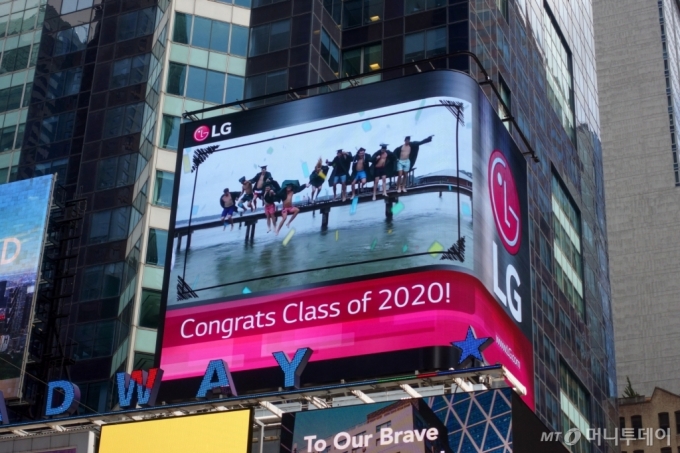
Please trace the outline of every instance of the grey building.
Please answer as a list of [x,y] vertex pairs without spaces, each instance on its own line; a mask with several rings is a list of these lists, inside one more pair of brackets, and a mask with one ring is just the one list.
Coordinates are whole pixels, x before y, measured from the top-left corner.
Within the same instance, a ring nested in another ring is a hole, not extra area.
[[605,175],[612,298],[612,310],[614,315],[618,381],[620,390],[629,376],[635,390],[648,395],[658,386],[675,393],[680,392],[680,383],[677,378],[677,362],[680,354],[674,346],[680,337],[677,327],[680,320],[677,301],[679,264],[676,255],[680,247],[680,233],[676,227],[680,210],[680,179],[678,167],[678,109],[680,105],[680,3],[676,0],[641,1],[629,0],[594,0],[594,8],[603,152]]

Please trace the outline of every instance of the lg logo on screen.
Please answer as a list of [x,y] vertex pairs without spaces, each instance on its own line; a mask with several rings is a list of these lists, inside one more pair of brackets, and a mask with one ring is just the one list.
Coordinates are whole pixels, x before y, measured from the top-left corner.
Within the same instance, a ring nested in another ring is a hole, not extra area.
[[[513,175],[506,159],[500,150],[493,150],[489,161],[488,174],[489,194],[496,227],[500,238],[506,251],[511,255],[515,255],[519,252],[521,240],[521,211],[518,194]],[[493,279],[494,293],[505,306],[509,306],[510,312],[517,322],[522,322],[522,313],[521,298],[516,290],[521,284],[518,272],[512,264],[508,264],[504,270],[505,276],[505,288],[501,289],[499,285],[499,274],[504,269],[499,269],[498,246],[494,240],[493,245]],[[513,290],[513,281],[516,286]]]
[[231,132],[231,122],[223,123],[218,129],[214,124],[211,129],[204,125],[198,127],[195,131],[193,135],[194,141],[201,142],[205,140],[209,137],[213,138],[225,135],[229,135]]

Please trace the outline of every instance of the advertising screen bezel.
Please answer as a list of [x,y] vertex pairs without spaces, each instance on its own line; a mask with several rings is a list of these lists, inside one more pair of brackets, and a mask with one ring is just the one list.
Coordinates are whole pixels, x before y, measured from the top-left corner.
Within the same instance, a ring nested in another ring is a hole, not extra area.
[[[206,126],[211,130],[215,127],[218,131],[225,122],[232,123],[228,139],[247,136],[258,133],[369,110],[429,97],[445,96],[462,99],[473,104],[473,118],[488,122],[493,128],[492,138],[482,139],[478,146],[503,146],[512,152],[518,148],[497,116],[476,81],[465,74],[452,71],[433,71],[333,93],[326,94],[252,110],[246,110],[218,117],[182,124],[180,130],[175,173],[171,219],[169,230],[161,303],[159,334],[156,355],[156,366],[160,365],[163,343],[163,334],[167,311],[168,292],[171,286],[169,269],[172,263],[175,231],[174,220],[177,214],[177,202],[183,162],[184,149],[200,145],[205,147],[228,137],[220,136],[198,142],[193,139],[194,131],[199,127]],[[531,330],[531,296],[525,298],[524,313],[529,315],[519,328],[527,335],[526,325]],[[527,219],[526,178],[525,173],[519,183],[524,186],[522,199],[523,219]],[[525,224],[522,234],[523,248],[528,247],[528,232]],[[514,159],[515,165],[527,165],[518,150]],[[528,289],[530,281],[523,281],[524,290]],[[382,95],[386,90],[390,93],[389,97]]]

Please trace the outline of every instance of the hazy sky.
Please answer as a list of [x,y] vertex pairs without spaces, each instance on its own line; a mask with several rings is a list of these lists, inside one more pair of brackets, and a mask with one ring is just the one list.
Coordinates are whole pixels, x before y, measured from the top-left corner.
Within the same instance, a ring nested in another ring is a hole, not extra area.
[[[302,184],[307,182],[318,158],[333,160],[339,148],[356,153],[357,148],[364,147],[371,154],[379,149],[381,143],[388,143],[388,149],[392,150],[403,143],[404,136],[410,135],[412,140],[421,140],[430,135],[435,135],[432,142],[421,147],[416,165],[418,176],[444,169],[455,169],[455,119],[445,107],[425,108],[417,111],[403,112],[406,110],[436,105],[441,105],[439,101],[445,99],[462,102],[456,98],[436,97],[333,118],[214,143],[227,150],[217,152],[210,156],[200,168],[194,203],[194,218],[219,214],[221,210],[218,200],[225,188],[240,192],[241,185],[237,180],[244,175],[248,180],[259,172],[259,165],[268,165],[268,170],[279,183],[287,179],[297,179]],[[190,209],[195,176],[189,169],[194,148],[184,149],[184,163],[181,179],[177,213],[177,220],[188,220]],[[464,101],[466,124],[459,130],[460,162],[461,170],[472,172],[472,127],[470,118],[470,104]],[[310,130],[315,130],[306,134],[290,135]],[[265,139],[264,143],[250,144]],[[392,114],[381,118],[376,117],[386,114]]]

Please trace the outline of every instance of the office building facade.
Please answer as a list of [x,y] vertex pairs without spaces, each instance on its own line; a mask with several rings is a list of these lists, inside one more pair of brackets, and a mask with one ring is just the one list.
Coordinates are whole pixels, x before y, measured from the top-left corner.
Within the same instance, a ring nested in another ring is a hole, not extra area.
[[[483,67],[499,92],[497,97],[487,84],[485,89],[502,118],[512,117],[507,126],[527,155],[534,150],[540,162],[528,161],[535,363],[536,412],[554,430],[614,426],[616,386],[609,291],[594,47],[590,2],[480,0],[472,1],[412,0],[266,0],[135,2],[116,0],[83,7],[48,4],[17,173],[19,179],[55,171],[70,199],[86,201],[79,238],[72,241],[75,258],[64,279],[58,335],[64,358],[50,367],[50,380],[68,373],[81,387],[86,406],[101,411],[110,405],[113,373],[148,366],[153,360],[175,158],[181,114],[229,102],[235,105],[197,114],[199,118],[388,79],[420,71],[451,69],[467,72],[484,82]],[[607,446],[590,445],[584,440],[573,451],[606,451]],[[296,92],[241,103],[245,100],[292,89]]]
[[675,327],[680,319],[677,310],[675,281],[679,266],[674,256],[680,237],[675,227],[676,214],[680,208],[678,157],[678,110],[680,103],[680,5],[677,1],[639,2],[631,1],[615,2],[599,0],[594,2],[602,123],[602,138],[605,174],[612,294],[617,355],[617,374],[620,387],[629,378],[634,388],[641,393],[650,394],[656,385],[678,394],[680,389],[674,364],[679,356],[673,345],[680,335]]

